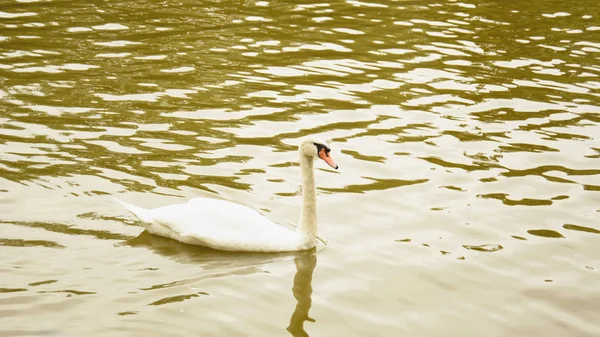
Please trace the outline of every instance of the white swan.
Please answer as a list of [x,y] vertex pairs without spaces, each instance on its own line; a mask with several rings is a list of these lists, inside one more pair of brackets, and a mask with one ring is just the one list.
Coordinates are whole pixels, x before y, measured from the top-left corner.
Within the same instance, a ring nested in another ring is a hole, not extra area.
[[184,243],[205,246],[218,250],[264,252],[280,252],[312,249],[317,243],[317,216],[316,193],[313,164],[315,158],[319,157],[336,170],[338,167],[330,155],[330,149],[324,140],[314,136],[303,138],[299,147],[300,163],[303,181],[302,186],[302,210],[298,227],[293,231],[274,223],[249,207],[226,201],[208,198],[194,198],[183,204],[170,205],[152,209],[146,209],[123,202],[115,198],[121,204],[143,222],[147,231],[153,234],[170,238]]

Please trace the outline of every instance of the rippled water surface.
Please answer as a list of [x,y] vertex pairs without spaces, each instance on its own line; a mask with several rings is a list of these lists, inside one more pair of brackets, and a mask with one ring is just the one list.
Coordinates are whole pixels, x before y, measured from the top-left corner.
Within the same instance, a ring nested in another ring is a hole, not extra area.
[[[0,9],[0,336],[93,336],[600,336],[600,3],[596,0],[566,1],[341,1],[333,2],[237,1],[119,1],[3,0]],[[296,223],[300,212],[300,173],[294,141],[311,133],[329,140],[340,171],[317,164],[320,235],[328,244],[317,252],[278,255],[221,253],[149,235],[131,215],[113,201],[112,196],[150,208],[199,196],[221,198],[249,205],[279,223]]]

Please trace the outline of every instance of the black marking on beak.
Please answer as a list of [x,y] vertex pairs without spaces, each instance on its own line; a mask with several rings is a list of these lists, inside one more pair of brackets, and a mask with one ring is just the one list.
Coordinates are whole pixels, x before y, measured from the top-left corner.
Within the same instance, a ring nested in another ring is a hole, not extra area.
[[328,153],[332,150],[327,146],[322,144],[317,143],[313,143],[317,148],[317,153],[318,153],[323,149],[325,149],[325,152]]

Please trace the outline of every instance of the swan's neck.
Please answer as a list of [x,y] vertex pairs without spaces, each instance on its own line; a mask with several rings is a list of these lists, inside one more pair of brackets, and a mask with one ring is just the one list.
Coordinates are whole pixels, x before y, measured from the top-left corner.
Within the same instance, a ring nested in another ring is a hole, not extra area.
[[317,234],[317,217],[316,194],[313,163],[314,163],[314,158],[300,154],[300,164],[302,172],[303,183],[302,184],[302,207],[300,221],[297,232],[300,236],[301,243],[309,246],[306,248],[311,248],[316,244]]

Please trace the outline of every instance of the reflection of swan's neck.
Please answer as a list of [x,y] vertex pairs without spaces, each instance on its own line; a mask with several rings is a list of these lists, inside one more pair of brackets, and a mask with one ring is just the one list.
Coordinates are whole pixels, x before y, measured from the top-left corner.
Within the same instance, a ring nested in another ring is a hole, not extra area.
[[303,181],[302,186],[302,206],[300,222],[296,232],[301,235],[301,241],[307,245],[307,248],[312,248],[316,244],[317,232],[317,217],[316,192],[313,163],[314,163],[314,158],[300,154],[300,164],[302,172],[302,177]]
[[308,335],[304,329],[304,321],[314,322],[316,321],[309,317],[309,312],[311,308],[312,280],[313,272],[316,266],[317,260],[316,254],[314,252],[307,254],[295,259],[296,269],[296,274],[294,278],[293,294],[297,301],[297,304],[295,310],[290,319],[290,323],[287,329],[294,337],[308,337]]

